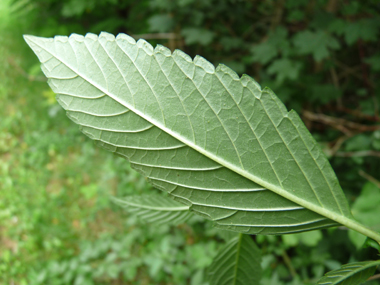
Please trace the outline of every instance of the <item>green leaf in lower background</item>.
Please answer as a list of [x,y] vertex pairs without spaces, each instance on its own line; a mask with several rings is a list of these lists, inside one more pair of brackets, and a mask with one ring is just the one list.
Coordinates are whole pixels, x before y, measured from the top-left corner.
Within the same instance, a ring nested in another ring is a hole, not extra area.
[[268,38],[264,42],[257,44],[251,48],[252,58],[253,61],[262,63],[263,64],[267,64],[280,53],[285,57],[287,57],[291,49],[289,42],[286,39],[288,35],[287,31],[284,27],[280,26],[273,31],[269,33]]
[[366,238],[365,242],[364,243],[363,248],[368,248],[370,247],[376,249],[380,254],[380,246],[377,242],[370,238]]
[[349,46],[355,43],[360,39],[364,41],[374,41],[378,40],[378,34],[380,25],[378,20],[376,19],[362,19],[355,22],[350,22],[345,25],[345,28],[344,33],[346,42]]
[[172,30],[174,22],[172,17],[168,14],[158,14],[160,15],[155,15],[151,17],[148,19],[148,23],[150,27],[150,30],[155,32],[164,33]]
[[312,54],[315,61],[320,61],[330,55],[330,50],[337,49],[341,46],[340,45],[337,39],[331,35],[322,30],[319,30],[314,32],[308,30],[297,33],[294,37],[293,40],[294,45],[300,54]]
[[333,285],[337,284],[344,285],[358,285],[364,283],[367,279],[373,275],[378,265],[380,265],[380,260],[376,260],[378,261],[373,261],[359,262],[347,264],[343,265],[341,268],[329,272],[317,282],[318,285]]
[[302,68],[302,63],[298,61],[287,59],[289,58],[282,58],[280,59],[274,60],[272,64],[268,67],[268,74],[275,74],[276,76],[276,81],[281,84],[284,80],[288,79],[293,80],[297,79]]
[[113,201],[117,204],[121,206],[127,211],[135,214],[142,220],[149,223],[162,224],[168,224],[175,225],[180,224],[186,221],[191,216],[191,212],[189,211],[189,207],[182,204],[162,195],[156,194],[147,195],[129,196],[122,198],[113,198]]
[[[355,201],[352,206],[352,212],[359,222],[361,222],[372,228],[373,230],[380,231],[380,188],[373,183],[367,182],[363,187],[361,191],[360,195]],[[349,231],[349,237],[350,239],[358,249],[362,247],[367,237],[355,231]]]
[[185,42],[189,45],[198,43],[202,45],[209,45],[215,36],[215,33],[209,30],[201,28],[183,28],[181,34],[183,35]]
[[354,220],[337,178],[321,148],[311,135],[295,111],[288,111],[275,94],[269,88],[261,89],[259,84],[246,74],[240,77],[228,67],[220,65],[216,68],[204,58],[197,56],[193,59],[179,50],[172,52],[159,44],[155,49],[144,40],[136,41],[123,33],[116,38],[107,32],[100,35],[88,34],[84,37],[74,34],[69,37],[42,38],[31,36],[24,36],[27,42],[42,62],[42,68],[59,102],[73,121],[80,125],[81,130],[100,145],[128,159],[134,169],[145,175],[156,188],[168,192],[170,196],[187,205],[195,212],[215,222],[218,228],[252,234],[282,234],[329,227],[341,224],[354,229],[380,242],[380,234],[373,232]]
[[237,285],[241,284],[242,285],[250,284],[254,285],[259,283],[262,271],[261,266],[261,252],[252,239],[251,236],[240,234],[239,235],[227,242],[218,253],[210,267],[208,269],[208,278],[211,285],[227,285],[232,284]]

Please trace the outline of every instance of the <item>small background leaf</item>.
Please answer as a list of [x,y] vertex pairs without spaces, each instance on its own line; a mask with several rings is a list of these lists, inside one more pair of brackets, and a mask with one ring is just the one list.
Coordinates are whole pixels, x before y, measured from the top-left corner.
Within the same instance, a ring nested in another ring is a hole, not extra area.
[[210,285],[228,285],[232,284],[236,285],[259,284],[262,272],[261,265],[261,252],[249,235],[239,234],[238,236],[230,240],[218,253],[208,270],[208,273]]
[[294,38],[294,44],[301,54],[312,54],[315,61],[320,61],[330,55],[330,49],[338,49],[340,46],[338,41],[332,36],[323,31],[320,30],[315,32],[310,31],[306,31],[298,33]]
[[169,224],[174,225],[179,224],[184,222],[191,216],[191,212],[189,211],[189,207],[177,202],[172,199],[159,194],[152,194],[148,195],[129,196],[122,198],[113,198],[114,202],[119,205],[129,212],[133,213],[137,215],[144,221],[149,223],[160,224]]
[[205,46],[211,43],[215,35],[215,33],[211,31],[201,28],[184,28],[181,33],[184,37],[186,44],[190,45],[198,43]]
[[317,284],[322,285],[333,285],[337,284],[344,285],[354,285],[352,284],[358,285],[364,282],[371,276],[372,276],[380,262],[380,260],[376,261],[372,261],[352,263],[343,265],[340,269],[334,270],[327,273],[324,277],[319,280]]

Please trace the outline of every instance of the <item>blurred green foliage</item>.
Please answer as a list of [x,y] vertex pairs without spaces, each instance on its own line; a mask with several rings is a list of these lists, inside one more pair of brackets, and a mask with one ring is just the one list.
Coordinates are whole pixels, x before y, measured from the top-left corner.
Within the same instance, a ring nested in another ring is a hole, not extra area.
[[[49,37],[54,35],[105,31],[116,34],[122,32],[173,48],[180,48],[192,56],[199,54],[216,64],[224,63],[239,73],[248,73],[262,85],[271,87],[288,107],[299,112],[317,140],[323,145],[357,218],[378,231],[380,226],[379,190],[380,148],[379,106],[380,92],[380,1],[314,0],[245,1],[241,0],[137,0],[1,0],[0,5],[0,99],[2,107],[0,111],[0,284],[202,284],[207,267],[227,234],[218,232],[208,223],[194,217],[188,225],[156,227],[142,224],[136,217],[130,216],[110,202],[109,195],[122,196],[153,191],[138,174],[132,171],[125,161],[93,146],[65,116],[47,85],[36,60],[21,38],[22,33]],[[365,238],[342,228],[278,237],[257,235],[256,240],[263,252],[264,284],[312,284],[327,271],[335,269],[344,263],[377,258],[375,248],[362,248]]]

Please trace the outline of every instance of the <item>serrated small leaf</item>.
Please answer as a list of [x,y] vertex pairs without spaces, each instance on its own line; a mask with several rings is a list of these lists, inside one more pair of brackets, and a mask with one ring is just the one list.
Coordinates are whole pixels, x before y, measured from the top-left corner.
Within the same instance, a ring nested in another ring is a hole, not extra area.
[[189,210],[189,206],[186,206],[181,203],[177,202],[170,198],[157,194],[153,194],[149,195],[143,195],[129,196],[122,198],[113,198],[113,201],[117,204],[122,207],[127,211],[136,215],[142,220],[148,223],[161,224],[166,224],[175,225],[180,224],[186,221],[191,216],[191,212]]
[[325,58],[329,56],[331,49],[339,49],[340,45],[336,38],[322,30],[320,30],[313,32],[309,30],[305,30],[298,33],[293,37],[293,42],[299,54],[312,54],[315,61],[320,61]]
[[281,234],[329,227],[341,224],[357,229],[379,241],[379,235],[365,228],[354,220],[340,185],[323,151],[310,134],[295,111],[288,112],[283,104],[269,88],[262,89],[249,75],[240,77],[228,67],[220,65],[216,68],[204,58],[197,56],[193,59],[177,49],[173,54],[169,49],[159,45],[155,48],[142,39],[137,42],[126,34],[119,34],[116,38],[106,32],[99,36],[92,34],[82,36],[74,34],[69,37],[57,36],[53,39],[25,36],[27,42],[42,62],[42,68],[59,102],[73,121],[80,125],[81,130],[100,145],[128,159],[134,169],[145,175],[156,188],[167,192],[177,200],[191,207],[193,211],[215,222],[219,228],[253,234]]
[[249,235],[240,234],[229,241],[223,246],[214,259],[213,262],[208,269],[208,279],[211,285],[226,285],[235,284],[233,285],[259,284],[262,272],[261,265],[261,252]]
[[358,285],[364,283],[367,279],[373,275],[378,265],[380,265],[380,260],[376,261],[359,262],[347,264],[344,265],[340,268],[329,272],[317,282],[318,285],[334,285],[338,284],[343,285]]

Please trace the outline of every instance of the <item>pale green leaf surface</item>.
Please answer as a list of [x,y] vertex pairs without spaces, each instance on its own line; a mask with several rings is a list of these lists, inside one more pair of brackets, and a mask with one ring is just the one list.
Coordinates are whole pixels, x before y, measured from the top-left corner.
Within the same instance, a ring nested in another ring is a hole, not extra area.
[[371,261],[352,263],[343,265],[341,268],[329,272],[323,277],[319,280],[317,284],[322,285],[333,285],[337,284],[344,285],[358,285],[364,283],[367,279],[373,275],[377,267],[380,263],[380,260],[376,261]]
[[54,39],[25,36],[26,40],[42,62],[42,68],[59,102],[73,121],[80,125],[82,131],[100,145],[128,159],[136,170],[144,174],[155,187],[165,191],[197,213],[216,222],[219,228],[254,234],[278,234],[303,231],[337,225],[354,223],[345,196],[329,163],[323,152],[294,111],[288,112],[283,104],[269,88],[261,89],[257,82],[245,75],[241,78],[228,67],[221,65],[216,68],[199,55],[193,59],[177,49],[174,53],[160,45],[154,48],[144,40],[137,41],[122,33],[117,38],[105,32],[99,36],[92,34],[82,36],[73,34],[69,38],[57,35]]
[[208,278],[211,285],[226,285],[235,284],[233,285],[259,284],[261,277],[262,270],[261,267],[261,252],[252,239],[251,236],[240,234],[229,241],[223,246],[214,259],[213,262],[208,269]]
[[114,202],[122,207],[127,211],[136,215],[142,220],[149,223],[160,224],[168,224],[175,225],[180,224],[186,221],[191,215],[191,213],[188,206],[182,204],[162,195],[154,194],[149,195],[145,195],[129,196],[122,198],[113,198]]

